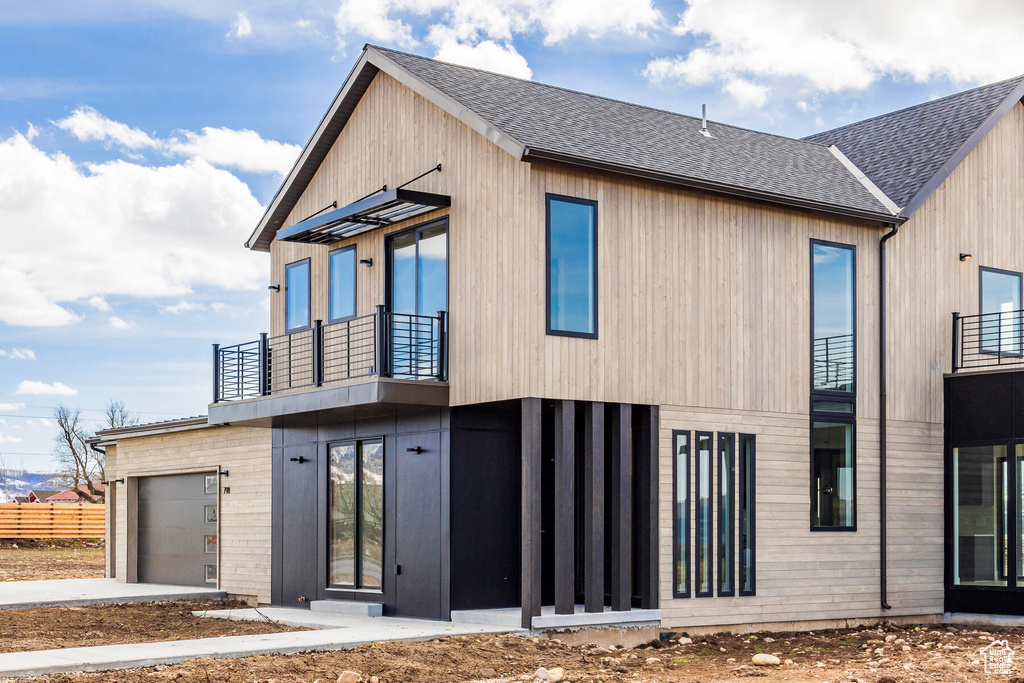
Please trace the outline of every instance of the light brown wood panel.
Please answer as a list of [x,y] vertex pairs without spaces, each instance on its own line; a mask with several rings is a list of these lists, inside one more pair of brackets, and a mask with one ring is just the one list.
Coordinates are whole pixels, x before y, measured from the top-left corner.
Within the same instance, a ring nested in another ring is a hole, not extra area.
[[[942,375],[951,371],[952,311],[967,315],[979,313],[979,266],[986,266],[1024,272],[1024,106],[1017,104],[988,134],[901,229],[899,235],[890,242],[889,276],[890,318],[890,415],[895,419],[943,423]],[[974,254],[970,261],[958,261],[961,252]]]

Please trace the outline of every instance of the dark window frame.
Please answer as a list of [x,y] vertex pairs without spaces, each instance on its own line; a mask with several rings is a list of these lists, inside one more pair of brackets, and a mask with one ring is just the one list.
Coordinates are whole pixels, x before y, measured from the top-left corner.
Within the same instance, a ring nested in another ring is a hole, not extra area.
[[[738,574],[739,578],[737,587],[739,596],[756,596],[756,434],[739,433],[738,457],[740,474],[738,478],[739,487],[738,506],[742,511],[744,500],[749,499],[749,509],[750,531],[748,539],[750,550],[750,558],[749,577],[745,563],[741,560],[744,547],[742,542],[737,543],[740,557]],[[746,466],[747,455],[743,445],[745,441],[749,441],[751,445],[749,457],[750,461],[749,467]],[[738,516],[737,521],[740,527],[738,538],[743,539],[742,517]],[[748,577],[750,584],[750,590],[744,590]],[[749,482],[746,475],[749,470]]]
[[[812,395],[823,397],[848,397],[855,400],[857,395],[858,385],[858,370],[857,355],[858,351],[857,296],[857,247],[853,245],[813,238],[810,241],[810,338],[810,387]],[[814,353],[815,307],[814,246],[824,246],[849,250],[851,254],[852,280],[851,305],[853,313],[852,320],[852,327],[853,391],[818,389],[814,387]]]
[[[809,424],[809,448],[810,452],[809,483],[810,509],[809,523],[811,532],[856,532],[858,527],[857,482],[857,426],[855,414],[845,413],[811,412]],[[818,499],[815,479],[814,454],[814,426],[816,422],[826,422],[840,424],[847,424],[851,426],[851,444],[850,455],[852,475],[852,508],[851,512],[852,524],[847,526],[823,526],[815,524],[818,508]]]
[[[354,489],[353,511],[354,509],[353,534],[354,551],[353,556],[353,584],[331,584],[330,526],[332,522],[332,497],[330,489],[327,495],[327,543],[326,564],[327,590],[338,591],[353,591],[380,594],[384,592],[387,573],[384,569],[384,556],[382,560],[381,587],[363,587],[363,573],[364,555],[362,541],[363,489],[363,463],[362,446],[366,443],[380,443],[384,466],[387,467],[386,448],[386,439],[382,436],[364,438],[332,440],[325,445],[328,456],[328,466],[327,486],[331,487],[329,456],[332,447],[350,445],[355,448],[355,469],[356,485]],[[381,527],[382,551],[387,548],[387,523]],[[387,507],[387,495],[385,486],[382,492],[382,505],[386,515]]]
[[[599,339],[599,277],[598,273],[599,257],[599,212],[598,201],[546,192],[545,197],[545,281],[546,335],[591,339]],[[593,284],[593,309],[594,331],[590,333],[554,329],[552,325],[551,296],[552,292],[551,271],[551,201],[557,201],[578,204],[593,207],[593,255],[592,260]]]
[[[693,452],[694,466],[695,493],[694,497],[695,515],[695,534],[694,543],[696,550],[695,554],[694,573],[695,578],[694,591],[694,596],[698,598],[714,596],[715,582],[714,576],[715,570],[715,551],[716,541],[714,518],[714,471],[717,452],[715,434],[710,431],[696,431],[694,436],[691,448]],[[701,523],[703,519],[701,512],[700,494],[703,481],[701,475],[699,442],[702,437],[707,437],[711,446],[710,450],[708,478],[709,501],[708,518],[708,546],[706,550],[708,557],[708,591],[700,591],[700,567],[705,554],[701,541]]]
[[[451,304],[450,292],[451,270],[450,250],[451,244],[451,227],[448,215],[440,217],[389,233],[384,236],[385,248],[385,286],[383,299],[386,312],[393,312],[393,250],[392,246],[395,239],[409,233],[416,233],[416,258],[419,259],[419,233],[442,224],[445,226],[446,244],[446,252],[445,256],[446,264],[446,298],[448,311],[445,312],[450,314]],[[420,294],[418,271],[419,266],[417,262],[416,307],[419,311]],[[437,316],[437,311],[421,314]]]
[[[978,286],[978,315],[985,315],[984,306],[984,273],[988,272],[995,274],[1012,276],[1017,278],[1018,286],[1018,304],[1024,308],[1024,273],[1010,270],[979,265]],[[984,340],[979,340],[979,353],[1002,357],[1021,357],[1024,353],[1024,328],[1018,333],[1017,341],[1018,351],[1004,351],[1000,349],[985,348]],[[1018,319],[1017,324],[1021,326],[1022,321]]]
[[[672,473],[673,559],[673,575],[672,598],[687,598],[691,597],[690,577],[691,573],[691,511],[693,502],[691,493],[693,480],[692,433],[688,430],[672,430]],[[687,436],[686,457],[687,466],[686,479],[687,495],[683,521],[684,531],[681,545],[676,508],[678,501],[678,463],[677,436]],[[685,559],[686,568],[684,577],[680,577],[678,571],[680,559]],[[680,584],[685,585],[685,591],[678,591]]]
[[[716,592],[719,597],[732,597],[736,595],[736,488],[735,481],[736,465],[736,434],[731,432],[717,432],[715,443],[716,447],[715,460],[717,467],[717,535],[717,569]],[[731,456],[728,463],[729,473],[729,490],[725,492],[722,463],[722,446],[723,438],[731,443],[730,450]],[[728,492],[730,516],[727,530],[725,522],[723,504]],[[727,590],[723,589],[725,574],[723,567],[728,569],[732,587]],[[725,537],[726,531],[731,538],[731,550],[726,558]]]
[[[333,323],[355,319],[358,315],[358,261],[357,248],[355,244],[353,244],[331,250],[328,254],[328,276],[327,280],[328,290],[328,313],[329,323]],[[340,317],[333,317],[334,307],[333,262],[335,255],[347,252],[352,251],[354,260],[353,267],[352,294],[352,315]]]
[[[311,258],[308,257],[286,264],[284,274],[285,303],[284,320],[285,332],[289,334],[306,330],[311,329],[313,316],[312,305],[312,294],[311,290],[312,284]],[[292,328],[288,328],[289,308],[289,271],[293,268],[306,264],[308,271],[307,285],[308,317],[306,324]]]

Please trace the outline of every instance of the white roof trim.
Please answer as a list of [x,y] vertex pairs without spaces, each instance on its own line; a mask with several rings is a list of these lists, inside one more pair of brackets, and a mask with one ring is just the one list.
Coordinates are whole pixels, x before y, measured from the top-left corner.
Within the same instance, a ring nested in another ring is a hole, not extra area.
[[844,155],[838,147],[834,145],[830,145],[828,149],[861,184],[895,216],[900,214],[901,209],[854,164],[849,158]]

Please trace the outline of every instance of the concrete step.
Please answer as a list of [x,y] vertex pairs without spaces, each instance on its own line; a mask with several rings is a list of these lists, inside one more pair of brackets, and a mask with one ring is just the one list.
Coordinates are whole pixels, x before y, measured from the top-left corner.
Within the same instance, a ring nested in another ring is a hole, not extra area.
[[383,603],[343,600],[316,600],[310,602],[310,611],[317,612],[354,616],[379,617],[383,615]]

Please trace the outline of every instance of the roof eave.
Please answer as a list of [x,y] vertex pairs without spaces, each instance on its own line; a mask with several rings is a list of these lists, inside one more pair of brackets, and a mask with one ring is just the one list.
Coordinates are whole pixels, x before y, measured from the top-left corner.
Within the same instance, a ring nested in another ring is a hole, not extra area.
[[[371,81],[378,71],[382,71],[462,122],[518,160],[522,158],[525,146],[513,137],[401,66],[371,45],[365,45],[363,52],[289,173],[278,190],[259,223],[245,244],[246,248],[257,251],[269,251],[274,235],[294,206],[297,196],[288,206],[289,191],[303,173],[315,173],[316,169],[307,168],[311,163],[311,156],[345,104],[349,105],[349,115],[365,92],[369,82],[363,78],[365,69]],[[339,129],[338,134],[347,122],[347,117]],[[317,169],[323,158],[315,161]],[[275,217],[279,225],[271,225]],[[332,146],[336,137],[329,142]]]
[[591,169],[636,177],[709,192],[748,199],[752,199],[785,206],[885,224],[902,223],[906,218],[883,211],[874,211],[811,201],[790,196],[756,190],[690,177],[663,173],[630,166],[605,162],[527,147],[523,157],[524,161],[538,160],[558,162]]
[[910,200],[902,210],[902,215],[907,218],[911,216],[924,204],[931,195],[966,158],[1016,104],[1024,100],[1024,78],[990,114],[986,119]]
[[207,416],[200,416],[155,423],[129,426],[115,429],[98,430],[96,436],[89,440],[99,445],[115,444],[118,438],[132,438],[144,436],[151,436],[218,426],[209,424]]

